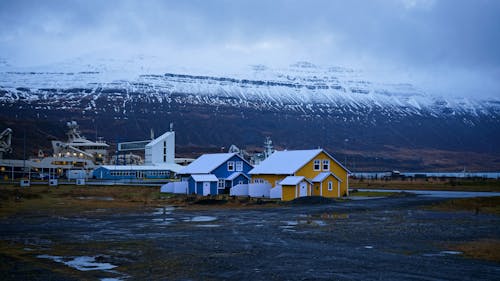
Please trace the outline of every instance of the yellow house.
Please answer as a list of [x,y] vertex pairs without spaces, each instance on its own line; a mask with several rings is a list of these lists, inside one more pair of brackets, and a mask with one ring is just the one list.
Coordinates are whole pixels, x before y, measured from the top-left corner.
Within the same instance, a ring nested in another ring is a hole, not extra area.
[[322,149],[317,149],[313,150],[305,150],[277,151],[249,172],[252,178],[252,183],[267,183],[272,187],[271,192],[276,191],[281,191],[281,199],[285,201],[292,200],[299,197],[306,196],[340,197],[348,195],[348,175],[349,171],[338,161]]

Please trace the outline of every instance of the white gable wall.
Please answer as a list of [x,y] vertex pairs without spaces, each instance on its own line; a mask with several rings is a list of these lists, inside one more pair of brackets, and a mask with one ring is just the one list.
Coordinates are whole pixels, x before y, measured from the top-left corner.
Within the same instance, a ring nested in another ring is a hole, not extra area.
[[171,164],[175,163],[175,132],[171,131],[173,132],[168,132],[157,138],[149,143],[145,148],[145,164],[147,165],[162,164],[166,163]]

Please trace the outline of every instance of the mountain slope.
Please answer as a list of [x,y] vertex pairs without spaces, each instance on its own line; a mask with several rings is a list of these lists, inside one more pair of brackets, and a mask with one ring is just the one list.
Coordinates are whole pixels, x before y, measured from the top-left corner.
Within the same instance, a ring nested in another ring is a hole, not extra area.
[[[264,136],[270,135],[281,148],[308,148],[322,146],[341,156],[345,155],[360,168],[456,169],[465,165],[479,169],[500,169],[500,150],[494,141],[500,137],[500,101],[438,97],[429,95],[409,84],[376,83],[368,81],[361,72],[339,67],[319,67],[303,61],[284,69],[271,69],[260,64],[235,74],[207,75],[161,71],[161,67],[157,69],[146,69],[135,61],[114,62],[107,64],[67,64],[31,70],[4,67],[0,75],[0,105],[3,123],[15,125],[20,120],[59,122],[77,118],[92,136],[95,128],[109,141],[139,139],[148,135],[149,127],[159,131],[166,130],[170,121],[175,123],[180,151],[188,152],[198,147],[215,150],[233,143],[243,146],[260,145]],[[473,153],[466,157],[464,153]]]

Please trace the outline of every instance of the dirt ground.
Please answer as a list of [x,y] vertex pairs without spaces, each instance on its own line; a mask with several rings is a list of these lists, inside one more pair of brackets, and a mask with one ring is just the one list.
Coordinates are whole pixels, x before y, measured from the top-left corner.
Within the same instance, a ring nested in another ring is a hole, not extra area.
[[[0,280],[499,280],[500,262],[472,253],[483,247],[497,247],[500,236],[500,219],[498,215],[467,210],[454,210],[435,208],[445,200],[415,196],[391,197],[380,199],[332,201],[314,205],[265,203],[251,204],[244,208],[229,208],[213,205],[196,208],[185,206],[171,207],[171,201],[152,196],[153,200],[123,207],[103,198],[81,199],[96,202],[83,207],[75,205],[76,211],[63,212],[72,208],[52,210],[48,208],[37,209],[25,207],[0,219]],[[104,207],[107,202],[112,208]]]

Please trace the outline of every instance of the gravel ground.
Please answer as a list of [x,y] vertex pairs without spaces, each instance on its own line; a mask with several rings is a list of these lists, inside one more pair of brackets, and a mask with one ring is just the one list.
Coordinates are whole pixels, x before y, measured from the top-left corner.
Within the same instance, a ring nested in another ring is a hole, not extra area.
[[[426,210],[424,206],[444,199],[407,197],[338,202],[319,205],[294,205],[285,207],[254,209],[216,209],[200,211],[171,208],[141,209],[136,212],[116,213],[109,210],[98,210],[77,216],[47,216],[43,214],[31,213],[0,220],[0,239],[6,245],[0,253],[0,280],[263,280],[500,280],[500,264],[471,259],[453,251],[450,245],[478,239],[498,239],[500,235],[500,220],[498,216],[465,212],[442,212]],[[79,260],[94,261],[95,263],[75,265]],[[9,251],[10,248],[19,250],[15,258]],[[104,269],[97,264],[117,266]]]

